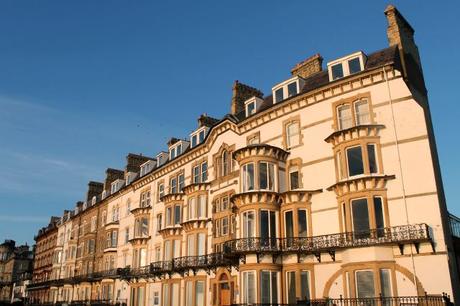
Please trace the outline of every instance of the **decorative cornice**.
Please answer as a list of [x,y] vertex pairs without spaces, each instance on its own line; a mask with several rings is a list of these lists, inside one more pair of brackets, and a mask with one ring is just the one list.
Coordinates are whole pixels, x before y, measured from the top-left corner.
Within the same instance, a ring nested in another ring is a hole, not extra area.
[[236,207],[238,209],[245,205],[258,204],[266,204],[270,205],[279,206],[279,194],[275,192],[267,191],[250,191],[252,192],[240,193],[236,194],[232,196],[230,200]]
[[322,193],[323,191],[322,189],[312,190],[305,190],[299,189],[297,190],[287,191],[280,194],[280,197],[282,201],[281,205],[286,205],[296,203],[309,203],[313,194]]
[[382,189],[386,188],[386,183],[388,180],[395,179],[395,175],[364,175],[366,176],[361,176],[340,181],[331,186],[326,189],[329,191],[335,191],[336,195],[340,197],[345,194],[350,193],[368,190]]
[[209,183],[192,183],[194,184],[190,184],[184,187],[183,190],[184,194],[187,195],[200,191],[206,192],[209,188],[211,184]]
[[185,221],[180,224],[185,232],[189,232],[193,230],[200,229],[206,229],[206,226],[209,221],[211,221],[211,219],[209,218],[196,218],[194,219]]
[[330,143],[334,146],[340,143],[360,138],[369,137],[379,137],[379,131],[385,127],[384,125],[376,124],[371,124],[369,125],[360,125],[352,127],[347,129],[336,131],[329,135],[325,140],[326,142]]
[[174,225],[176,226],[168,226],[159,230],[159,233],[162,235],[163,239],[173,236],[180,236],[182,232],[182,226],[178,225]]
[[160,198],[160,201],[165,202],[163,203],[168,204],[174,202],[182,202],[184,199],[184,193],[169,193]]
[[135,237],[129,240],[129,241],[133,246],[144,245],[148,244],[148,240],[152,237],[148,236],[144,236],[140,237]]
[[240,163],[241,161],[250,157],[267,157],[281,161],[285,161],[290,153],[280,148],[273,146],[265,144],[253,144],[255,145],[250,145],[240,149],[236,150],[233,154],[234,159]]
[[148,215],[152,209],[151,205],[147,205],[149,206],[133,208],[131,211],[132,214],[136,217],[142,215]]

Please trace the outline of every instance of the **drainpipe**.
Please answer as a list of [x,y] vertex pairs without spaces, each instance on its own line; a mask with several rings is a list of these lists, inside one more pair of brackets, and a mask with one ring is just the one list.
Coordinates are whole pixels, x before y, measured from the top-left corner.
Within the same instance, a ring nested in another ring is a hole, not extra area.
[[[405,187],[403,171],[402,167],[399,143],[396,124],[394,112],[393,102],[389,82],[386,71],[385,72],[385,65],[382,69],[386,84],[387,88],[389,104],[390,104],[392,123],[393,124],[394,138],[395,143],[397,152],[397,156],[400,174],[402,191],[402,196],[404,204],[405,211],[406,223],[408,226],[410,225],[406,194]],[[416,272],[414,256],[412,246],[410,248],[410,254],[412,266],[413,278],[414,287],[416,295],[418,295],[417,284],[417,276]]]

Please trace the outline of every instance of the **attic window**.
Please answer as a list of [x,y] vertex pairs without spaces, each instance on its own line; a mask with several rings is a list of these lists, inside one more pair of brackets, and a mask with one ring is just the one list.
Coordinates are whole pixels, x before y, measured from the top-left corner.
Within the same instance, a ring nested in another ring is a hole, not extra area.
[[328,63],[329,78],[331,81],[345,77],[349,75],[357,73],[363,70],[365,61],[365,54],[360,51],[344,57],[333,61]]
[[204,127],[201,128],[194,132],[190,135],[191,142],[191,146],[192,148],[198,145],[203,142],[209,129],[210,128]]
[[277,85],[272,88],[274,99],[274,103],[277,103],[296,95],[299,94],[300,90],[304,83],[304,79],[298,76],[289,79]]
[[98,197],[94,196],[92,198],[92,205],[95,205],[97,200],[97,198]]
[[140,166],[140,176],[143,176],[152,171],[155,166],[155,162],[152,160],[146,162]]
[[247,104],[246,107],[246,116],[248,116],[252,115],[256,112],[256,108],[255,101],[252,102]]

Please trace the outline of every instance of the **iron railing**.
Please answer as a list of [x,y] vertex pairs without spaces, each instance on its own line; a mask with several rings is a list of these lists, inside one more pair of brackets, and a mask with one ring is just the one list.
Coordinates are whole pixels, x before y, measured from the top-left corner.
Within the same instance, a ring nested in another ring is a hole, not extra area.
[[232,304],[232,306],[308,306],[381,306],[403,306],[401,305],[412,306],[420,305],[427,306],[448,306],[453,305],[448,295],[443,293],[442,295],[405,296],[397,297],[385,297],[381,296],[377,297],[361,298],[338,298],[332,299],[330,298],[320,299],[299,301],[293,304],[273,303],[252,303]]
[[455,237],[460,238],[460,218],[457,217],[451,214],[449,214],[449,222],[452,234]]
[[415,224],[413,225],[404,225],[392,227],[376,229],[360,232],[351,232],[339,233],[308,237],[276,238],[262,238],[258,237],[237,239],[229,241],[224,244],[224,253],[239,255],[247,253],[291,252],[304,253],[312,253],[334,251],[338,249],[362,247],[378,245],[387,245],[431,241],[430,231],[428,225],[424,224]]

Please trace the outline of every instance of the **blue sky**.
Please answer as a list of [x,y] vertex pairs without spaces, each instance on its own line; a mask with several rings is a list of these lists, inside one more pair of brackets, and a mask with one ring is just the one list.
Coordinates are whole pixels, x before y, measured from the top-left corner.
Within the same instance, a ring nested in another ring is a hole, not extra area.
[[[196,118],[203,112],[219,118],[229,111],[232,82],[238,80],[255,86],[267,93],[274,84],[287,78],[293,65],[319,51],[327,61],[358,50],[370,52],[387,47],[386,22],[383,12],[388,1],[152,1],[83,0],[77,1],[17,1],[0,1],[0,170],[0,239],[9,238],[31,243],[38,228],[46,224],[50,215],[58,215],[84,197],[89,180],[103,180],[106,167],[124,168],[126,154],[130,152],[151,155],[166,147],[166,140],[172,136],[186,137],[196,125]],[[430,1],[393,1],[415,28],[429,94],[448,204],[451,211],[460,215],[460,201],[456,191],[460,183],[459,145],[454,133],[459,129],[454,125],[460,114],[460,101],[457,94],[460,66],[458,58],[460,27],[457,20],[460,10],[458,1],[446,1],[435,5]]]

